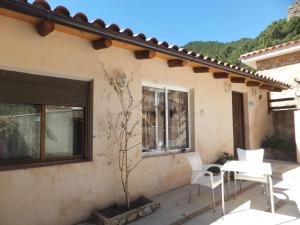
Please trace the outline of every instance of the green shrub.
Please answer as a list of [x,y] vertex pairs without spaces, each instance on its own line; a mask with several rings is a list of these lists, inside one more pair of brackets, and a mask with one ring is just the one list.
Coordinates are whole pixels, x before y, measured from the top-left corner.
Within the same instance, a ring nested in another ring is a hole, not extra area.
[[229,153],[225,152],[223,152],[223,155],[214,163],[217,164],[223,165],[225,164],[227,160],[233,160],[235,159],[233,155]]
[[284,139],[280,137],[276,136],[266,136],[263,140],[261,144],[261,147],[264,148],[271,148],[283,150],[288,151],[294,151],[295,149],[295,143],[293,139]]

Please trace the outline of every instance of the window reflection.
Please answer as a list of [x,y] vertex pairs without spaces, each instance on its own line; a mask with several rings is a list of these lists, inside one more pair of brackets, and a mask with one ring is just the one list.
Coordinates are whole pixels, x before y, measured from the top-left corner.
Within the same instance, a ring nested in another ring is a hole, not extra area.
[[47,105],[46,112],[46,123],[45,140],[46,138],[45,147],[45,157],[48,158],[68,157],[75,156],[82,156],[84,147],[84,109],[81,107],[75,107],[55,106]]
[[39,159],[40,153],[40,125],[41,107],[37,105],[21,104],[0,103],[0,160],[4,160],[29,159]]

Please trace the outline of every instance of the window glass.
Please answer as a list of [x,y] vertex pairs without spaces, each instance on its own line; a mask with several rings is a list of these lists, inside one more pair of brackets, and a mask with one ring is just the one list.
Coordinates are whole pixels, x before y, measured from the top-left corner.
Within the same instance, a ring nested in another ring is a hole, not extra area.
[[142,145],[143,149],[155,149],[156,147],[156,119],[155,98],[155,90],[151,89],[147,87],[143,87],[142,109],[143,116],[142,123],[142,134],[143,132],[142,139]]
[[182,92],[169,90],[168,93],[168,147],[172,149],[187,148],[189,144],[188,141],[188,93],[186,92]]
[[142,141],[143,149],[156,149],[160,150],[165,148],[165,141],[166,137],[165,130],[165,91],[166,90],[162,89],[143,87],[143,100],[142,104],[143,116],[143,136]]
[[[143,87],[143,98],[142,102],[143,114],[143,130],[142,141],[143,151],[153,150],[174,149],[189,148],[189,134],[188,111],[188,93],[186,92],[148,87]],[[166,102],[166,94],[167,96],[167,105]]]
[[21,104],[0,103],[0,160],[30,160],[39,159],[40,155],[40,129],[41,107],[37,105]]
[[81,107],[73,107],[57,106],[53,106],[47,105],[46,112],[45,150],[45,157],[49,159],[50,158],[68,157],[77,156],[82,156],[84,147],[84,109]]

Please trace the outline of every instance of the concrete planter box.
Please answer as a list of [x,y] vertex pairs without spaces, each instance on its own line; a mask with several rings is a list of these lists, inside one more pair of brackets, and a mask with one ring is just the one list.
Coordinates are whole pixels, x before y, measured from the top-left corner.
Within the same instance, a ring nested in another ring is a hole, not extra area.
[[160,209],[160,204],[157,202],[147,199],[149,202],[137,208],[134,208],[120,214],[112,217],[108,217],[104,215],[103,210],[98,210],[94,212],[93,211],[92,217],[93,221],[98,225],[124,225],[134,221],[151,214],[157,210],[159,207]]

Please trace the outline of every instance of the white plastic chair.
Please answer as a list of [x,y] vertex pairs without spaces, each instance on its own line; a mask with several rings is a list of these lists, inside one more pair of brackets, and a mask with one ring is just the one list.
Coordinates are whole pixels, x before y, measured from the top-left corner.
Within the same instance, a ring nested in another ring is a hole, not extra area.
[[[222,183],[221,172],[221,165],[213,164],[209,164],[203,165],[202,160],[199,154],[198,153],[194,153],[188,156],[187,157],[187,158],[192,168],[192,173],[190,186],[189,197],[189,203],[191,203],[192,186],[193,184],[197,184],[199,185],[198,196],[200,196],[200,186],[202,185],[210,188],[211,189],[212,197],[213,208],[215,212],[215,202],[214,189]],[[213,173],[206,170],[211,167],[218,167],[220,170],[220,175],[216,176],[213,176]]]
[[[268,182],[267,176],[264,176],[266,175],[260,173],[260,171],[256,171],[258,172],[244,173],[236,173],[234,174],[235,180],[235,197],[236,195],[236,180],[240,180],[240,191],[241,189],[241,180],[255,181],[256,182],[262,183],[262,190],[264,194],[263,184],[267,184]],[[264,153],[264,149],[252,150],[245,150],[238,148],[237,149],[238,158],[240,161],[255,162],[263,162]],[[265,189],[268,190],[268,188]]]

